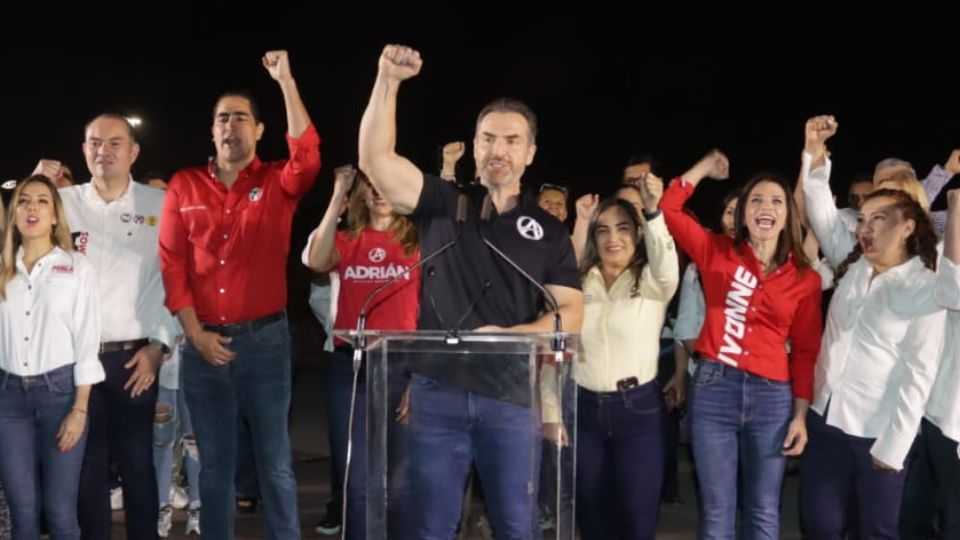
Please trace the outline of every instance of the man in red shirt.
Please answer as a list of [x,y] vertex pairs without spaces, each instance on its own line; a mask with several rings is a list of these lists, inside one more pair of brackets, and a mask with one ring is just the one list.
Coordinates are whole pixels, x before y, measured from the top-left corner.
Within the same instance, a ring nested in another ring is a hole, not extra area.
[[201,530],[210,538],[234,538],[234,473],[237,455],[237,419],[242,417],[250,426],[264,506],[265,524],[271,538],[300,538],[300,530],[287,420],[291,391],[289,336],[286,315],[286,267],[292,218],[299,200],[312,186],[320,168],[319,137],[299,96],[286,51],[270,51],[263,58],[263,65],[282,90],[287,114],[289,160],[263,162],[256,156],[256,144],[265,131],[252,98],[242,93],[223,94],[215,105],[212,130],[217,156],[207,166],[181,170],[173,176],[164,205],[160,236],[160,251],[167,307],[178,316],[186,337],[182,352],[183,385],[204,464],[200,481],[202,503]]

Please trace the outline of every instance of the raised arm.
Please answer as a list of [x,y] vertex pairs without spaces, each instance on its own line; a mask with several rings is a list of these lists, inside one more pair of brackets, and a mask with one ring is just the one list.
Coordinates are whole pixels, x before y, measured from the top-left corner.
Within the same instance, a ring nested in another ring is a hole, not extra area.
[[417,75],[422,67],[422,61],[418,52],[408,47],[397,45],[387,45],[381,54],[378,72],[368,105],[362,117],[359,136],[359,168],[365,172],[381,195],[401,214],[409,214],[416,208],[423,186],[423,174],[412,162],[396,153],[396,119],[397,99],[400,83]]
[[287,120],[287,142],[290,156],[280,176],[280,183],[286,193],[292,197],[298,199],[308,192],[313,186],[321,166],[319,147],[319,137],[315,129],[311,127],[311,120],[301,99],[296,82],[292,75],[287,51],[279,50],[266,52],[262,59],[263,66],[278,84],[283,95]]
[[663,215],[670,233],[683,250],[701,267],[706,267],[713,245],[711,232],[706,229],[683,209],[685,203],[693,193],[694,189],[703,179],[708,177],[719,180],[729,178],[729,160],[720,150],[713,150],[679,178],[672,181],[659,203],[659,208],[663,211]]
[[352,186],[357,172],[351,165],[344,165],[334,170],[334,189],[327,209],[319,225],[311,234],[305,263],[312,271],[324,273],[336,268],[341,256],[335,246],[335,240],[337,224],[340,212]]
[[278,84],[283,95],[287,119],[287,133],[292,137],[299,138],[310,124],[311,120],[301,99],[296,82],[292,75],[288,54],[286,50],[267,51],[262,58],[263,65],[270,75]]
[[588,236],[590,221],[599,203],[599,196],[596,194],[586,194],[577,199],[575,204],[576,212],[576,217],[573,232],[571,239],[574,249],[576,260],[578,267],[583,263]]
[[645,296],[666,302],[670,300],[677,289],[679,282],[679,262],[673,239],[667,228],[658,205],[664,192],[663,181],[652,173],[648,173],[638,184],[644,206],[643,217],[644,229],[643,238],[649,262],[641,286],[641,294]]

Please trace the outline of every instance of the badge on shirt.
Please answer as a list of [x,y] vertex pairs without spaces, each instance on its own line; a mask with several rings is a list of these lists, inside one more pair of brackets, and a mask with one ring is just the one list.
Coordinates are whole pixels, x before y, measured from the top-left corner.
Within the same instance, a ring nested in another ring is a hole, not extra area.
[[529,240],[539,241],[543,238],[544,232],[542,227],[534,218],[527,216],[520,216],[517,220],[517,230],[521,236]]
[[383,248],[379,247],[375,247],[368,253],[368,257],[371,262],[376,263],[382,262],[386,257],[386,252]]
[[[120,215],[120,221],[125,224],[131,223],[138,225],[143,225],[147,221],[147,217],[138,214],[124,213]],[[151,216],[155,219],[157,217]]]
[[151,227],[155,227],[158,223],[159,220],[157,215],[151,215],[146,217],[146,221],[147,225]]
[[87,249],[89,242],[89,232],[73,231],[71,235],[73,241],[74,247],[77,251],[83,254],[87,254]]
[[52,272],[56,273],[67,274],[72,274],[74,271],[74,267],[71,265],[60,264],[62,265],[54,265],[52,268]]
[[259,201],[262,197],[262,189],[259,187],[254,187],[249,193],[249,199],[251,202],[255,202]]

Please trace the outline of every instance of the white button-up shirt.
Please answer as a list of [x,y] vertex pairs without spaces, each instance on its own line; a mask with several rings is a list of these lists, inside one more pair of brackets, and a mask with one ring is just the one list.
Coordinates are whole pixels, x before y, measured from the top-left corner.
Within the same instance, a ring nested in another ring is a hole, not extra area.
[[827,157],[824,165],[812,170],[812,155],[804,151],[802,155],[801,174],[803,184],[807,218],[819,242],[820,248],[833,268],[837,268],[856,246],[856,237],[857,213],[849,209],[838,210],[833,200],[833,194],[829,185],[832,163]]
[[839,282],[831,303],[816,369],[814,402],[810,407],[822,416],[827,409],[826,422],[850,435],[876,439],[870,454],[885,464],[900,469],[915,437],[936,376],[941,354],[946,313],[935,301],[936,275],[917,257],[875,276],[872,265],[861,256]]
[[944,435],[955,441],[960,441],[960,268],[946,257],[940,257],[938,267],[936,299],[940,306],[948,309],[943,352],[937,377],[926,408],[926,418],[940,428]]
[[16,258],[16,273],[5,289],[6,300],[0,300],[0,368],[15,375],[24,377],[40,375],[70,364],[74,364],[74,380],[76,385],[90,385],[104,380],[105,374],[98,356],[100,340],[100,323],[98,303],[93,287],[94,277],[93,270],[83,257],[56,247],[37,261],[29,273],[23,263],[23,249],[19,248]]
[[160,340],[172,349],[175,341],[176,327],[175,321],[164,305],[165,296],[160,270],[158,252],[159,223],[164,195],[164,191],[136,183],[131,178],[127,190],[117,199],[107,204],[99,195],[92,182],[60,190],[76,250],[85,255],[96,272],[95,280],[101,311],[104,342],[135,340],[146,337]]

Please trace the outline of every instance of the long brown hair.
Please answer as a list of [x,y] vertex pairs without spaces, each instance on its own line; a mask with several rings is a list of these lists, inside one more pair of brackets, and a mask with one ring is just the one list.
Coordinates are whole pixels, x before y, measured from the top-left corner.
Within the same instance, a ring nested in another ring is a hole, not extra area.
[[798,212],[792,196],[792,191],[782,177],[769,173],[761,173],[756,175],[743,187],[739,197],[735,215],[735,245],[739,246],[749,244],[749,231],[746,225],[746,219],[745,215],[747,202],[754,188],[760,183],[767,182],[776,184],[783,189],[785,197],[784,201],[787,206],[787,221],[778,238],[777,245],[772,262],[774,267],[779,267],[787,261],[788,257],[792,254],[794,263],[801,271],[810,268],[810,262],[803,250],[803,239]]
[[36,183],[44,184],[50,190],[54,207],[54,214],[56,222],[51,229],[51,240],[54,245],[66,251],[72,250],[72,240],[61,198],[56,187],[50,179],[43,175],[37,174],[22,181],[16,186],[11,199],[11,209],[7,215],[2,254],[2,261],[0,261],[0,299],[6,300],[6,285],[14,278],[16,271],[16,254],[22,244],[22,237],[16,226],[16,208],[19,198],[26,186]]
[[[906,240],[906,250],[910,257],[919,256],[924,265],[931,270],[936,271],[937,251],[937,237],[928,214],[917,200],[908,192],[897,189],[878,189],[867,195],[864,199],[864,203],[872,199],[882,197],[888,197],[894,200],[894,206],[900,213],[904,220],[913,220],[915,224],[914,232]],[[858,241],[856,246],[842,263],[837,267],[835,280],[839,281],[848,270],[851,264],[855,263],[862,255],[862,247]]]
[[612,197],[606,199],[599,203],[590,220],[583,260],[580,271],[582,280],[593,267],[602,264],[596,242],[596,234],[599,216],[608,209],[616,207],[621,209],[627,216],[631,222],[631,235],[635,250],[634,254],[628,264],[628,268],[632,274],[634,283],[632,289],[633,294],[638,292],[643,268],[647,263],[647,256],[644,242],[640,232],[641,221],[636,209],[632,204],[624,199]]
[[[347,233],[350,238],[358,238],[371,221],[369,210],[366,205],[365,196],[373,187],[369,180],[363,172],[357,171],[354,188],[350,197],[348,210],[347,225]],[[394,232],[394,237],[404,248],[404,255],[410,257],[418,248],[419,242],[418,233],[411,220],[407,217],[394,212],[394,220],[389,229]]]

